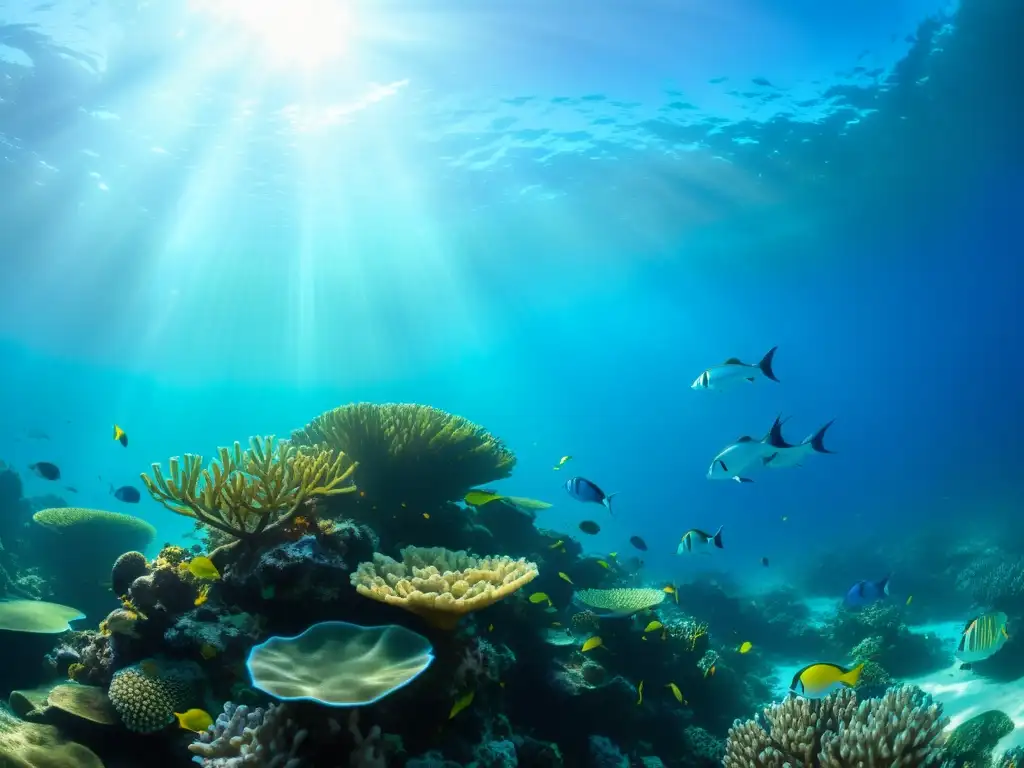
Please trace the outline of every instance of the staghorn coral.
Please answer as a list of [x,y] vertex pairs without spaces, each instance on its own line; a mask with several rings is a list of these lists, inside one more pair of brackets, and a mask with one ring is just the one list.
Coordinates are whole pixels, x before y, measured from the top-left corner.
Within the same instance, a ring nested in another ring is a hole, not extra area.
[[916,687],[903,685],[891,688],[882,698],[859,701],[852,690],[841,691],[818,701],[792,697],[763,711],[764,726],[756,720],[735,723],[729,732],[724,768],[891,768],[899,766],[918,768],[937,765],[942,761],[937,739],[948,721],[942,715],[942,707]]
[[393,507],[403,503],[430,507],[461,499],[471,488],[510,476],[516,459],[501,441],[476,424],[436,408],[413,404],[380,404],[360,403],[339,407],[320,415],[304,428],[293,433],[290,442],[303,446],[327,445],[332,449],[345,452],[361,464],[357,479],[360,490],[373,502]]
[[451,551],[441,548],[422,548],[410,546],[401,550],[402,562],[376,552],[372,562],[361,563],[350,578],[360,595],[413,612],[439,628],[453,629],[465,614],[482,609],[508,596],[535,579],[539,572],[535,563],[503,557],[478,558],[463,551]]
[[108,694],[111,704],[128,730],[143,733],[149,733],[161,730],[174,720],[173,713],[184,711],[198,702],[201,670],[192,662],[159,662],[151,658],[140,663],[120,670],[114,674],[109,687]]
[[239,539],[250,540],[260,536],[270,525],[287,525],[303,508],[305,502],[315,496],[336,495],[354,491],[356,486],[348,484],[355,467],[343,453],[321,448],[300,448],[292,444],[277,441],[272,437],[252,437],[249,450],[243,451],[238,441],[230,448],[219,448],[219,458],[203,469],[201,456],[187,454],[180,460],[176,457],[169,461],[169,477],[165,477],[159,463],[152,464],[153,478],[143,473],[142,480],[153,498],[175,513],[193,518],[207,526]]

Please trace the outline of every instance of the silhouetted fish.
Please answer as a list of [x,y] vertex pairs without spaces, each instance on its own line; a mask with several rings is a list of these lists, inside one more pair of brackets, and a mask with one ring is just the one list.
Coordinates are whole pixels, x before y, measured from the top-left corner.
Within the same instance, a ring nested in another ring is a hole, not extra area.
[[137,503],[140,501],[141,495],[137,489],[131,486],[123,486],[115,490],[111,486],[111,492],[114,497],[120,501],[127,503]]
[[40,477],[47,480],[58,480],[61,476],[61,472],[58,466],[49,462],[38,462],[28,466],[30,470]]

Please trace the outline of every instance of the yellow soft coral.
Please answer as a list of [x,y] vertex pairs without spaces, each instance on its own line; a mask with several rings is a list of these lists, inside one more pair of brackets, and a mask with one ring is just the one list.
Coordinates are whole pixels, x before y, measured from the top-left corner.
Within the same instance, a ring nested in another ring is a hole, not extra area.
[[403,502],[410,505],[429,506],[460,499],[471,488],[510,476],[516,459],[500,440],[467,419],[426,405],[358,403],[336,408],[317,417],[306,427],[291,434],[291,443],[309,446],[324,445],[347,454],[360,463],[358,485],[371,501],[394,507]]
[[354,491],[356,486],[348,484],[355,467],[343,453],[321,448],[302,448],[267,437],[251,439],[249,450],[243,451],[238,441],[232,448],[219,448],[219,457],[204,470],[202,456],[187,454],[180,460],[176,457],[169,461],[169,477],[165,477],[159,464],[152,464],[153,477],[143,474],[142,479],[153,498],[175,513],[191,517],[208,526],[239,539],[247,539],[260,535],[269,525],[295,517],[306,501],[317,495],[334,495]]
[[373,562],[361,563],[351,577],[351,581],[361,595],[416,613],[438,628],[453,629],[464,615],[484,608],[513,593],[538,576],[537,564],[522,559],[514,560],[507,557],[478,558],[463,551],[451,551],[441,548],[422,548],[409,546],[401,550],[402,562],[378,553],[373,554]]

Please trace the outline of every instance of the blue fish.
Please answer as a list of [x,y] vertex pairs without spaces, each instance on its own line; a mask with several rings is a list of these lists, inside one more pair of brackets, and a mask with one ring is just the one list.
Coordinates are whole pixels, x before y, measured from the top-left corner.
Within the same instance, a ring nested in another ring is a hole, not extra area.
[[863,607],[889,596],[889,575],[878,581],[861,581],[852,586],[845,596],[845,602],[847,606],[855,608]]
[[584,502],[596,503],[604,505],[611,514],[612,511],[611,500],[617,493],[606,494],[593,482],[581,477],[575,476],[566,481],[565,487],[569,495],[579,501]]
[[135,488],[131,486],[124,486],[114,490],[111,485],[111,492],[114,497],[120,501],[127,503],[138,503],[141,498],[140,492]]

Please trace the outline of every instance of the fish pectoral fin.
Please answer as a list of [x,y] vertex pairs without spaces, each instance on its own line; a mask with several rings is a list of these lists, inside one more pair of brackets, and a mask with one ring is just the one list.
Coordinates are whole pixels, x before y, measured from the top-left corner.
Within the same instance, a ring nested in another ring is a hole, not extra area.
[[733,480],[739,483],[750,483],[754,482],[752,479],[738,476],[733,476]]
[[754,383],[755,381],[755,377],[748,377],[747,376],[746,381],[750,383]]

